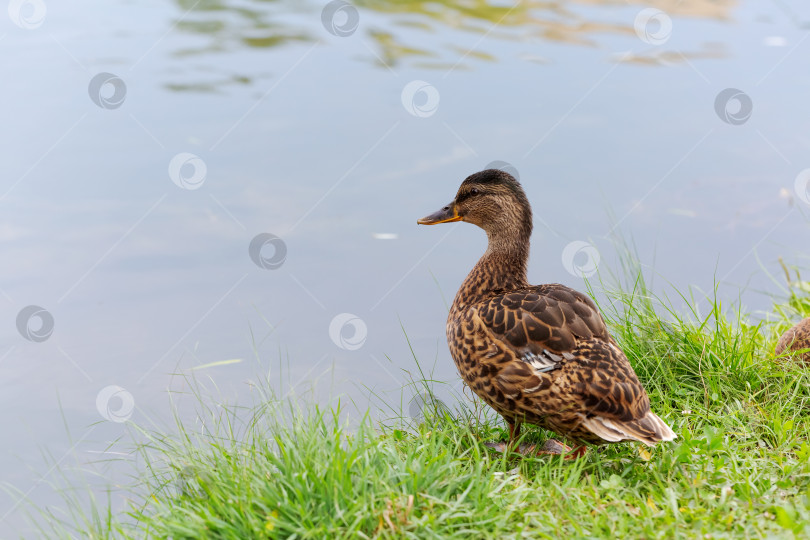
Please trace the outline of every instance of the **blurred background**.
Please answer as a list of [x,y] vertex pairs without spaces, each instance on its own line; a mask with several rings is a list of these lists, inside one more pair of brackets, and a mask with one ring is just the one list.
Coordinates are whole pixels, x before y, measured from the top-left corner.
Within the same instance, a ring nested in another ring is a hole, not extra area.
[[98,497],[124,509],[133,472],[133,425],[170,430],[173,414],[205,426],[184,405],[191,376],[224,402],[250,402],[258,384],[269,384],[279,397],[296,396],[326,404],[340,400],[357,414],[408,404],[412,391],[404,386],[417,363],[456,392],[461,387],[446,346],[444,328],[448,305],[462,279],[485,249],[485,234],[466,223],[417,228],[415,220],[449,202],[465,176],[487,167],[503,167],[519,176],[536,213],[530,271],[531,282],[561,282],[582,289],[619,270],[620,244],[631,245],[657,293],[693,288],[697,299],[718,285],[721,300],[745,305],[754,319],[766,317],[774,299],[786,293],[779,257],[789,266],[808,267],[810,144],[808,121],[810,4],[797,0],[354,1],[162,0],[55,3],[45,0],[11,0],[0,22],[2,120],[0,194],[0,434],[0,538],[34,534],[24,519],[32,504],[59,514],[63,495],[54,485],[92,486]]

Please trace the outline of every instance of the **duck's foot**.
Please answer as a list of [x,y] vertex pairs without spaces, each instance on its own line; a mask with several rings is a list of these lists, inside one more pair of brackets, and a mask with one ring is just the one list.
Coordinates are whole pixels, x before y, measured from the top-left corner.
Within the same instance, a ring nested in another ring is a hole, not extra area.
[[537,449],[536,454],[541,455],[555,455],[568,454],[572,449],[560,441],[553,439],[548,439]]
[[535,455],[537,445],[533,444],[521,444],[517,448],[507,442],[487,442],[483,445],[499,453],[505,453],[508,451],[524,455]]
[[[511,451],[524,455],[528,455],[532,456],[539,455],[564,455],[564,459],[576,459],[585,455],[587,450],[585,446],[580,446],[572,450],[570,447],[555,439],[549,439],[539,446],[535,444],[522,444],[517,448],[511,448]],[[492,443],[488,442],[483,445],[500,453],[506,453],[510,448],[508,443],[502,442]]]
[[[483,445],[499,453],[506,453],[510,447],[507,442],[485,442]],[[532,445],[527,445],[523,444],[517,449],[512,448],[512,452],[513,451],[520,453],[525,453],[521,450],[523,450],[529,446],[534,446]]]
[[586,455],[587,451],[587,446],[581,445],[576,448],[565,456],[565,459],[573,460],[582,458]]
[[564,459],[568,460],[572,460],[580,458],[586,454],[587,450],[586,446],[579,446],[572,450],[572,449],[563,443],[555,439],[548,439],[536,452],[537,455],[564,455]]

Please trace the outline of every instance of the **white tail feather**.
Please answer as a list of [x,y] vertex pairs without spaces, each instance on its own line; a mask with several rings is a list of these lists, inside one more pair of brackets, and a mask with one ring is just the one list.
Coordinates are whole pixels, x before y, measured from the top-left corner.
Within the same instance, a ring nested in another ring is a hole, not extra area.
[[586,417],[581,415],[583,426],[596,435],[608,442],[617,442],[625,440],[635,440],[651,446],[661,441],[670,441],[676,438],[676,435],[669,426],[654,413],[650,411],[643,418],[626,422],[614,420],[599,416]]

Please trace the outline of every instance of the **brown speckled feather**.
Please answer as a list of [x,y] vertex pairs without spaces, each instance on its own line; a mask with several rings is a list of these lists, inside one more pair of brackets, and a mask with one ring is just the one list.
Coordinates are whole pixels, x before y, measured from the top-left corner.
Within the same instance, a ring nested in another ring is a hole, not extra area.
[[604,322],[592,300],[585,295],[560,284],[546,284],[495,296],[474,306],[478,316],[493,336],[506,342],[517,351],[540,353],[544,348],[559,353],[570,351],[575,348],[578,340],[589,339],[595,337],[605,340],[610,339]]
[[[775,355],[780,356],[789,351],[800,351],[806,349],[810,349],[810,318],[806,318],[784,333],[779,340],[775,350]],[[796,356],[800,359],[806,362],[810,362],[810,351],[806,351]]]

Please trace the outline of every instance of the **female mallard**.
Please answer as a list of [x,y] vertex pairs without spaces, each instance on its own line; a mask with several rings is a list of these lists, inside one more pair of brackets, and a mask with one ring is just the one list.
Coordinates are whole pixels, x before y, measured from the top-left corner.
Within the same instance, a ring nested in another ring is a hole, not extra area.
[[775,352],[776,356],[781,356],[789,352],[804,351],[796,356],[805,362],[810,363],[810,335],[810,317],[803,320],[787,331],[781,336],[776,347]]
[[462,284],[450,309],[446,330],[451,354],[463,379],[480,397],[503,417],[509,426],[511,446],[519,435],[521,422],[529,422],[553,431],[577,443],[599,444],[635,440],[650,445],[675,438],[675,433],[650,408],[649,398],[625,356],[608,333],[605,322],[590,297],[559,284],[530,285],[526,276],[532,221],[531,207],[520,184],[506,172],[490,169],[469,176],[461,185],[453,202],[417,223],[427,225],[463,220],[481,227],[488,235],[488,248]]

